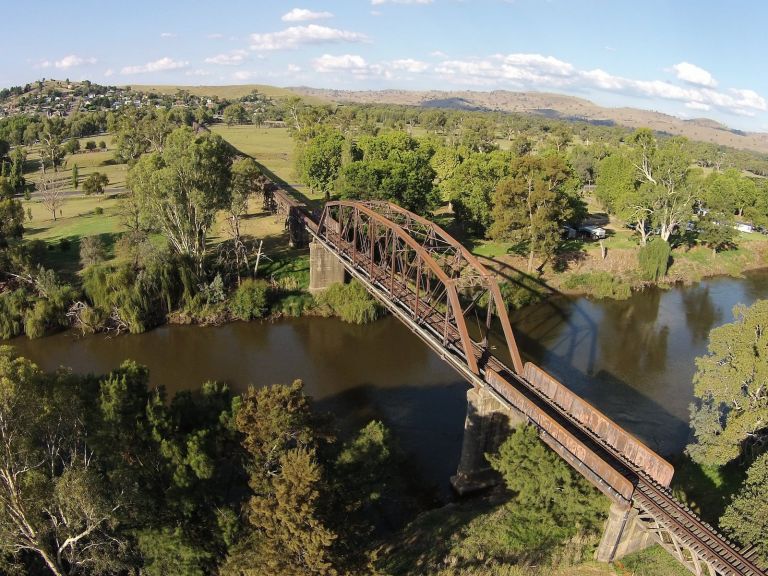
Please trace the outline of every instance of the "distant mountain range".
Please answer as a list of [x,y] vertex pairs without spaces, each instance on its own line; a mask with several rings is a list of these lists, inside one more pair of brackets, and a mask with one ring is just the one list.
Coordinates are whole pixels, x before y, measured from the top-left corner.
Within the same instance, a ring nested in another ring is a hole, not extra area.
[[690,139],[764,153],[768,153],[768,133],[748,132],[733,129],[708,118],[684,119],[657,112],[632,108],[609,108],[599,106],[585,99],[564,95],[540,92],[515,92],[500,90],[487,92],[473,91],[417,91],[395,90],[369,91],[348,91],[295,87],[291,91],[309,97],[336,102],[374,103],[407,105],[472,110],[502,111],[535,114],[557,119],[570,120],[580,120],[603,125],[620,125],[632,128],[647,127],[669,134],[686,136]]

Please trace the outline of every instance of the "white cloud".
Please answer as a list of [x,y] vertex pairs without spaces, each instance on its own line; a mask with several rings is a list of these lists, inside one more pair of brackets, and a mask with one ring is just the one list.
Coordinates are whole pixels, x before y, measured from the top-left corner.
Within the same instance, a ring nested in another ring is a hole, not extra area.
[[399,4],[430,4],[435,0],[371,0],[371,5],[380,5],[388,3]]
[[710,105],[699,102],[691,101],[693,102],[687,102],[685,105],[687,108],[695,110],[708,111],[712,109]]
[[277,50],[292,49],[305,44],[316,44],[350,42],[362,42],[367,41],[367,37],[363,34],[355,32],[327,27],[314,24],[290,27],[281,31],[272,33],[259,33],[251,35],[251,50]]
[[[685,84],[681,85],[661,80],[633,79],[615,75],[601,69],[579,70],[569,63],[550,56],[535,54],[516,53],[479,58],[445,60],[435,67],[435,72],[442,78],[458,84],[489,87],[506,86],[521,89],[542,87],[578,90],[595,89],[638,97],[675,101],[684,103],[688,108],[704,110],[706,106],[728,113],[742,115],[753,115],[757,112],[768,111],[768,101],[754,90],[744,89],[717,90],[703,84],[716,82],[709,73],[697,67],[701,73],[693,74],[691,68],[682,68],[687,78],[681,78]],[[699,83],[694,86],[692,80]]]
[[349,71],[353,73],[368,73],[369,69],[368,65],[362,56],[348,54],[336,56],[325,54],[313,61],[313,66],[316,71],[321,72],[326,72]]
[[211,75],[211,72],[208,71],[203,69],[193,69],[195,70],[190,70],[186,72],[185,73],[186,76],[190,76],[203,77]]
[[104,75],[105,77],[109,77],[113,75],[114,74],[114,70],[111,68],[107,68],[109,69],[105,70]]
[[162,32],[160,35],[160,37],[164,39],[168,39],[177,37],[177,35],[176,33],[168,32]]
[[440,58],[446,58],[447,54],[445,52],[438,50],[436,50],[429,53],[430,56]]
[[555,87],[565,86],[571,83],[575,70],[572,65],[553,57],[536,54],[515,53],[506,55],[496,55],[483,59],[453,60],[446,60],[436,67],[436,71],[445,78],[461,81],[463,76],[465,83],[479,85],[489,85],[500,82],[506,82],[516,86],[535,85]]
[[84,65],[91,65],[97,63],[97,59],[92,57],[82,57],[74,54],[70,54],[57,61],[44,60],[35,65],[36,68],[45,68],[54,67],[58,69],[67,70],[67,69]]
[[373,77],[390,79],[407,74],[422,73],[429,68],[429,64],[413,59],[403,59],[378,63],[368,63],[362,56],[354,54],[333,55],[325,54],[312,61],[312,66],[316,72],[325,73],[347,73],[358,79],[372,78]]
[[677,78],[687,83],[712,88],[717,86],[717,82],[711,74],[711,73],[693,64],[686,62],[681,62],[672,66]]
[[178,69],[188,66],[188,61],[176,61],[168,57],[162,57],[164,58],[141,65],[128,66],[121,68],[121,74],[127,75],[144,73],[148,73]]
[[236,66],[243,63],[248,53],[247,51],[238,49],[239,50],[233,50],[228,53],[223,53],[211,57],[205,58],[204,62],[206,63],[229,66]]
[[287,67],[288,72],[293,73],[297,73],[302,71],[302,69],[300,66],[293,64],[289,64]]
[[232,74],[233,79],[242,81],[250,79],[255,74],[252,72],[248,71],[244,71],[240,70],[242,71],[237,71]]
[[281,20],[288,22],[298,22],[331,18],[334,16],[331,12],[323,11],[317,12],[306,9],[299,8],[295,8],[282,16]]
[[398,59],[400,60],[395,60],[389,63],[390,69],[404,71],[412,73],[419,73],[423,72],[429,68],[428,64],[424,62],[412,59]]

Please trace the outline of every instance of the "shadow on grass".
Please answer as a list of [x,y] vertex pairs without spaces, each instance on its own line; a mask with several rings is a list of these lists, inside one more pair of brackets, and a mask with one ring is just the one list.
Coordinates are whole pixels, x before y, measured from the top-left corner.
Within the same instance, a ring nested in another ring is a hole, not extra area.
[[705,467],[693,461],[686,454],[681,454],[670,461],[675,467],[675,475],[671,486],[676,496],[683,501],[706,521],[716,527],[719,519],[746,477],[746,467],[733,463],[721,468],[713,468]]
[[[76,235],[61,238],[55,241],[51,240],[46,241],[47,249],[43,254],[40,264],[46,268],[53,270],[65,280],[72,283],[79,284],[79,278],[78,273],[81,269],[80,258],[80,252],[81,242],[84,237]],[[103,233],[94,236],[100,239],[104,247],[106,261],[115,258],[116,244],[123,233]]]

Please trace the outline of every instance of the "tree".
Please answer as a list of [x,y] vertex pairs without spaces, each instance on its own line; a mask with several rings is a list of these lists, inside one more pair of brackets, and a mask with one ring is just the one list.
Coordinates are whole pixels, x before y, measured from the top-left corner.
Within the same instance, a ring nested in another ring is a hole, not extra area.
[[42,129],[39,135],[40,139],[41,155],[43,173],[45,173],[46,166],[51,166],[56,173],[65,155],[65,153],[61,145],[63,140],[65,125],[64,119],[59,117],[54,117],[44,119]]
[[26,183],[23,175],[24,169],[24,165],[26,161],[26,151],[21,146],[17,146],[13,151],[11,155],[11,167],[9,177],[9,181],[15,192],[22,192]]
[[80,151],[80,144],[79,139],[73,137],[68,140],[64,147],[65,152],[73,155]]
[[106,174],[98,172],[94,172],[85,179],[83,183],[83,190],[86,195],[99,194],[103,194],[106,186],[109,184],[109,180]]
[[85,145],[85,149],[90,152],[92,152],[96,150],[97,146],[96,142],[91,140],[88,140]]
[[80,240],[80,263],[83,268],[103,262],[106,258],[105,245],[99,236],[88,236]]
[[81,573],[81,567],[88,566],[96,573],[109,572],[120,567],[125,545],[115,534],[116,514],[121,505],[106,489],[85,439],[82,423],[69,407],[51,405],[51,389],[56,382],[47,381],[37,367],[26,359],[17,357],[9,346],[0,349],[0,444],[3,448],[0,452],[0,547],[0,553],[9,554],[21,562],[23,554],[32,554],[38,557],[55,576]]
[[492,198],[497,187],[502,180],[509,175],[513,156],[508,152],[495,150],[488,153],[473,153],[462,160],[440,185],[450,200],[457,222],[470,231],[484,236],[492,222]]
[[53,220],[56,221],[57,215],[64,203],[65,198],[59,181],[51,177],[42,176],[37,185],[43,204],[51,213]]
[[638,258],[639,266],[643,279],[655,282],[666,275],[668,269],[671,250],[670,244],[661,239],[656,239],[641,248],[638,254]]
[[271,492],[265,495],[258,494],[252,497],[248,505],[248,519],[257,532],[252,537],[255,548],[249,572],[253,574],[279,574],[289,576],[318,575],[331,576],[337,574],[330,557],[330,549],[337,535],[325,525],[319,514],[322,478],[322,469],[317,462],[314,451],[306,448],[294,448],[280,456],[278,470],[271,479]]
[[236,124],[245,124],[249,123],[249,117],[247,112],[243,105],[239,103],[235,103],[226,107],[223,112],[224,121],[229,125]]
[[736,237],[736,231],[733,226],[733,217],[732,213],[725,213],[710,209],[706,215],[700,216],[697,226],[697,238],[699,242],[712,249],[713,258],[720,251],[732,246]]
[[73,169],[72,167],[71,181],[72,185],[75,190],[77,190],[79,186],[79,170],[77,164],[74,164]]
[[230,185],[232,154],[231,148],[218,135],[210,134],[196,135],[188,126],[174,130],[168,137],[161,152],[145,153],[129,172],[128,183],[142,212],[162,231],[178,254],[190,257],[197,265],[198,271],[202,271],[206,248],[207,234],[218,210],[225,208],[231,201],[231,189]]
[[330,200],[330,195],[342,164],[342,154],[344,143],[344,137],[342,133],[331,127],[323,125],[317,128],[314,136],[309,140],[298,147],[298,153],[296,162],[297,172],[302,181],[309,186],[312,191],[319,191],[323,193],[326,200]]
[[16,239],[21,238],[24,231],[23,223],[25,218],[24,210],[21,204],[18,200],[8,199],[0,199],[0,248],[7,247],[9,239]]
[[493,222],[490,228],[490,237],[504,241],[516,241],[524,243],[528,251],[528,272],[533,271],[534,256],[544,257],[544,263],[553,256],[561,241],[560,228],[567,221],[575,216],[579,209],[580,201],[573,194],[573,174],[561,156],[557,155],[541,156],[526,156],[515,159],[511,165],[510,176],[500,182],[493,196]]
[[250,387],[244,396],[236,417],[236,426],[243,436],[243,446],[250,456],[250,485],[254,493],[248,504],[247,510],[251,531],[231,552],[222,574],[264,574],[269,573],[290,575],[315,574],[331,575],[336,573],[330,561],[330,549],[336,535],[325,526],[320,514],[320,498],[323,487],[323,471],[316,459],[316,427],[312,417],[309,399],[303,394],[301,380],[289,386],[271,386],[256,390]]
[[663,240],[668,242],[671,235],[689,220],[696,191],[689,179],[691,158],[687,139],[679,137],[673,137],[659,145],[649,129],[638,129],[631,139],[636,145],[633,157],[642,202],[650,211],[654,225],[659,226],[659,235]]
[[343,198],[390,201],[416,213],[427,215],[439,205],[439,196],[434,185],[435,173],[429,162],[434,151],[429,142],[417,140],[403,132],[391,132],[381,136],[362,138],[353,156],[358,158],[342,168],[339,179],[339,194]]
[[486,456],[493,468],[501,474],[507,487],[513,494],[512,499],[505,507],[508,513],[503,527],[497,525],[495,529],[510,539],[512,545],[519,549],[509,549],[511,554],[542,555],[557,544],[579,533],[595,533],[599,531],[604,520],[607,503],[583,477],[573,472],[559,456],[539,440],[536,430],[533,426],[522,425],[514,429],[499,449],[497,454]]
[[746,480],[726,509],[719,522],[720,526],[730,536],[742,544],[756,546],[758,550],[757,560],[764,568],[768,567],[768,452],[759,457],[748,469]]
[[733,309],[735,322],[711,330],[707,356],[696,358],[697,371],[694,377],[694,391],[697,401],[691,408],[691,418],[696,442],[688,446],[687,451],[699,463],[711,465],[723,465],[752,450],[764,450],[768,437],[768,389],[765,384],[768,380],[768,300],[759,300],[750,307],[739,305]]
[[262,173],[255,161],[251,158],[244,158],[236,161],[232,164],[231,196],[228,219],[230,231],[234,244],[235,266],[237,270],[238,282],[240,278],[240,271],[243,264],[247,265],[247,256],[241,235],[240,224],[242,217],[247,211],[249,197],[259,189]]

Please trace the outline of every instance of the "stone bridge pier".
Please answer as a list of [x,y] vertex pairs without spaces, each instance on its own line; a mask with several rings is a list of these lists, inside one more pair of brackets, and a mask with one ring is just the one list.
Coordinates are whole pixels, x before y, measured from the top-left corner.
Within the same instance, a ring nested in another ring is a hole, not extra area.
[[[471,388],[467,393],[467,412],[461,454],[457,472],[450,480],[455,491],[461,496],[488,488],[500,482],[501,478],[491,467],[484,455],[496,452],[514,427],[528,423],[528,419],[523,414],[507,404],[502,404],[488,388]],[[637,518],[638,512],[632,508],[614,503],[611,507],[595,557],[598,561],[609,562],[653,545],[655,541],[652,534],[642,526]]]
[[309,245],[310,253],[310,278],[309,291],[314,294],[328,288],[331,284],[338,283],[343,283],[345,280],[345,269],[342,263],[336,255],[329,251],[320,243],[313,239]]

